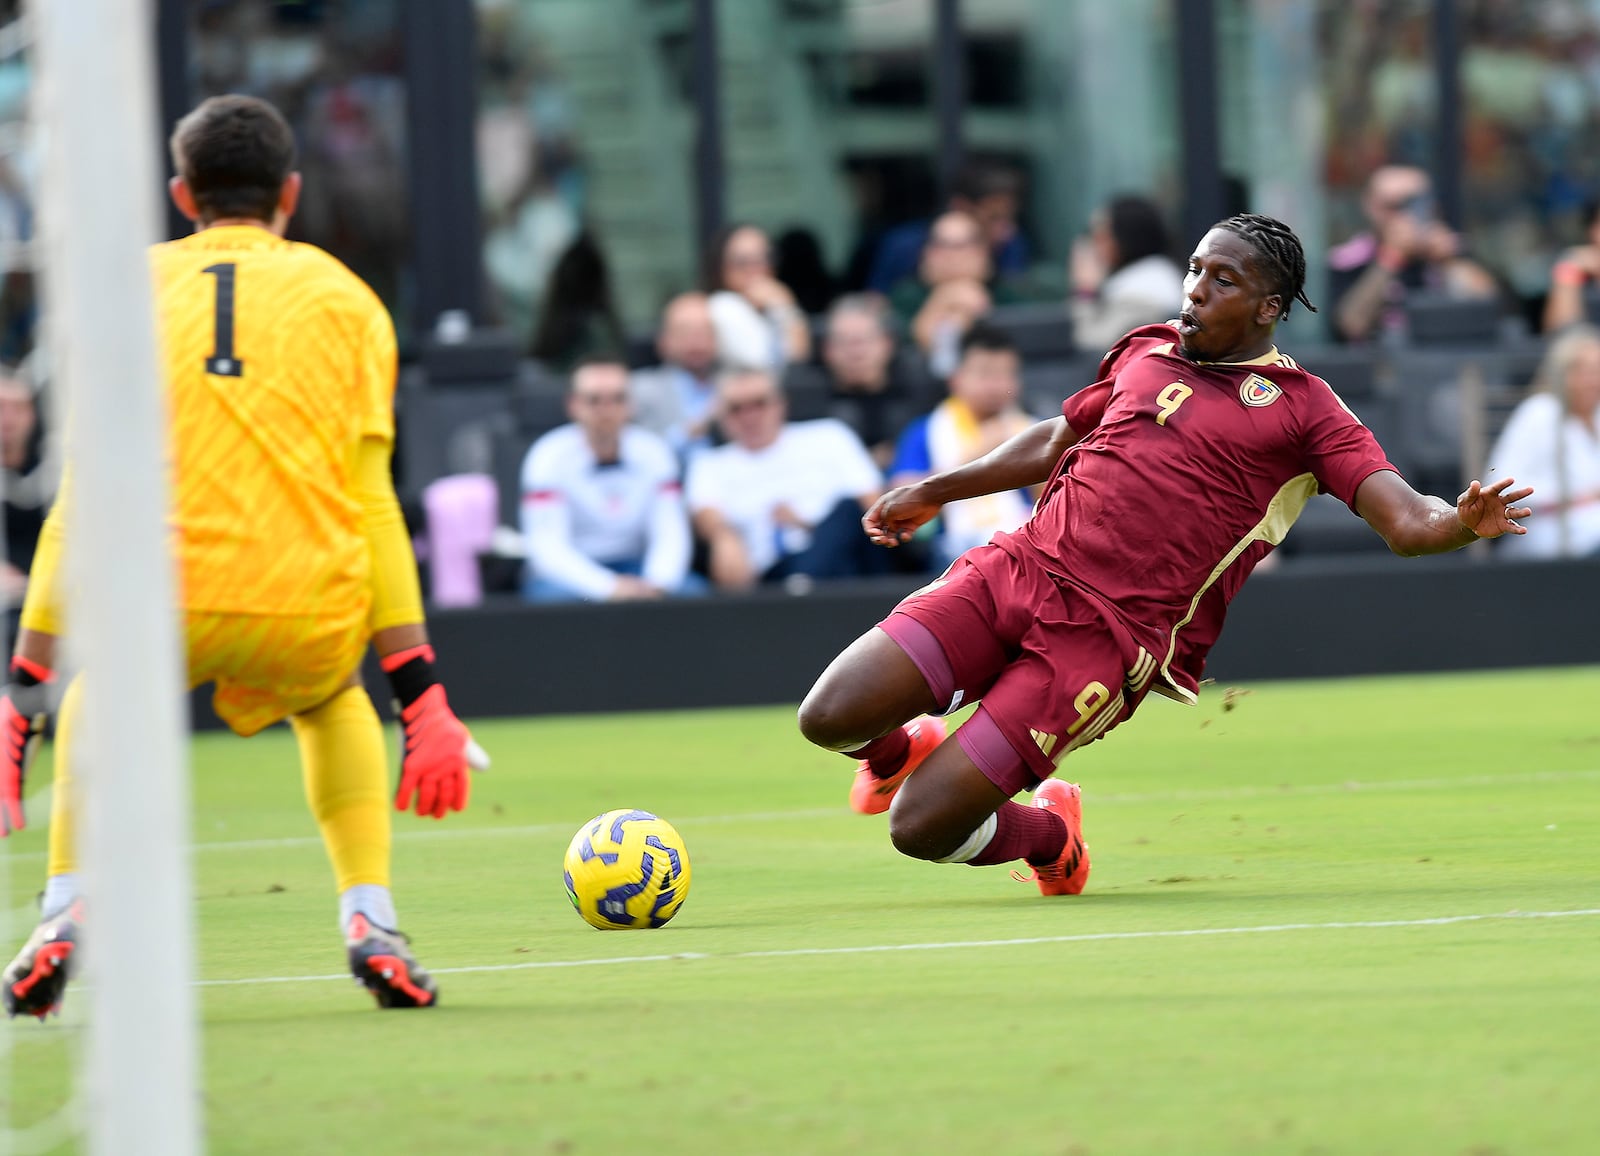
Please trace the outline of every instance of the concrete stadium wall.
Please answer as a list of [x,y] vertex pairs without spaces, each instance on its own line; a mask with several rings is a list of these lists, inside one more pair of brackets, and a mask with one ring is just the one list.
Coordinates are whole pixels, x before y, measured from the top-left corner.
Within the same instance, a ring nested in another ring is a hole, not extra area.
[[[452,703],[463,718],[797,703],[831,658],[884,615],[914,583],[851,583],[797,597],[774,591],[661,606],[630,604],[531,608],[512,601],[432,615],[431,629]],[[1488,565],[1465,557],[1407,560],[1378,556],[1257,574],[1238,597],[1207,669],[1211,678],[1232,681],[1591,663],[1600,660],[1600,561]],[[196,696],[196,725],[216,725],[202,696]],[[367,682],[376,692],[386,684],[371,667]]]

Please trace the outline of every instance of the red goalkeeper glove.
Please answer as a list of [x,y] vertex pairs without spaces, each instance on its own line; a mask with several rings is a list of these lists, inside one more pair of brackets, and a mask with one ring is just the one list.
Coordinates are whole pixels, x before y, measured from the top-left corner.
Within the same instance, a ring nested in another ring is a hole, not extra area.
[[0,802],[0,838],[24,827],[23,795],[26,772],[46,723],[48,711],[46,684],[53,680],[53,671],[19,656],[12,658],[9,683],[0,697]]
[[416,815],[443,818],[447,811],[460,811],[466,807],[470,791],[469,770],[487,769],[490,760],[449,707],[444,688],[438,682],[433,669],[434,651],[428,644],[386,655],[380,662],[391,683],[404,736],[404,749],[395,806],[401,812],[411,809],[414,795]]

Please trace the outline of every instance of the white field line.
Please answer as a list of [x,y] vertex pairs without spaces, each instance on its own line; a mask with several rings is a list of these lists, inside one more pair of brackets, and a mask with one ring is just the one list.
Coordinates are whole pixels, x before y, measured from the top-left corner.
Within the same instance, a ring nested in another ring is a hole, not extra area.
[[[433,975],[471,974],[641,964],[675,961],[718,961],[995,948],[1126,940],[1140,940],[1358,929],[1381,929],[1444,926],[1489,921],[1551,919],[1600,916],[1600,908],[1553,911],[1513,911],[1408,919],[1297,923],[1232,927],[1088,933],[990,940],[953,941],[736,952],[722,954],[686,952],[603,958],[536,961],[509,964],[464,966],[430,969]],[[319,975],[279,976],[200,980],[197,987],[220,987],[352,980],[348,973]]]
[[[1117,805],[1308,797],[1347,794],[1421,791],[1563,783],[1600,780],[1600,769],[1588,769],[1402,780],[1346,780],[1338,783],[1232,787],[1141,793],[1085,792],[1085,801],[1092,805]],[[395,830],[394,839],[406,842],[563,834],[575,829],[571,823],[545,823],[493,827],[446,825],[422,830]],[[717,824],[778,822],[841,817],[852,813],[842,807],[674,818],[675,826],[686,827]],[[320,836],[309,836],[196,842],[191,850],[202,853],[322,847]],[[15,852],[8,856],[14,863],[45,859],[45,850]],[[30,798],[30,826],[37,822]]]
[[1287,798],[1375,792],[1396,792],[1442,790],[1472,787],[1516,786],[1584,781],[1600,781],[1600,769],[1588,769],[1392,780],[1348,780],[1336,783],[1218,788],[1130,794],[1085,792],[1084,801],[1106,804],[1165,802],[1216,801],[1256,798]]

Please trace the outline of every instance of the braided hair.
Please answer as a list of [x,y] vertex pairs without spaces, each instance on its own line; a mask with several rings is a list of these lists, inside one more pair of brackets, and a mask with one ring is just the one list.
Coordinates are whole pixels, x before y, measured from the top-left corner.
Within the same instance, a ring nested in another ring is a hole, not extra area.
[[1219,222],[1216,227],[1233,233],[1251,245],[1256,251],[1276,285],[1276,290],[1285,301],[1279,319],[1287,319],[1292,301],[1298,301],[1312,312],[1318,312],[1304,292],[1306,265],[1302,243],[1288,226],[1275,218],[1256,213],[1242,213]]

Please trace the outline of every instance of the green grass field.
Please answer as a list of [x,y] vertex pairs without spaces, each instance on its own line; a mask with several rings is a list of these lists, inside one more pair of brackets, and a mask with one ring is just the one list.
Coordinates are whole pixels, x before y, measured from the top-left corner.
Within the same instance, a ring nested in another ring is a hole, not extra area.
[[[1600,669],[1251,686],[1243,696],[1212,686],[1197,710],[1153,700],[1131,724],[1071,760],[1067,774],[1083,782],[1094,873],[1085,896],[1046,901],[1002,870],[921,864],[895,854],[881,820],[845,809],[849,764],[805,745],[785,708],[482,723],[475,730],[497,759],[466,812],[443,823],[397,818],[396,898],[421,960],[442,973],[443,1005],[432,1011],[380,1014],[341,972],[331,879],[301,797],[290,736],[200,738],[194,759],[207,1129],[212,1153],[924,1153],[1085,1154],[1400,1153],[1591,1154],[1600,1140]],[[561,888],[562,851],[580,822],[616,805],[654,809],[677,824],[693,856],[694,890],[674,923],[654,932],[595,932],[574,915]],[[65,1102],[84,1002],[56,1022],[9,1027],[13,1127],[37,1124]],[[41,885],[43,836],[38,824],[8,843],[11,903],[22,909]]]

